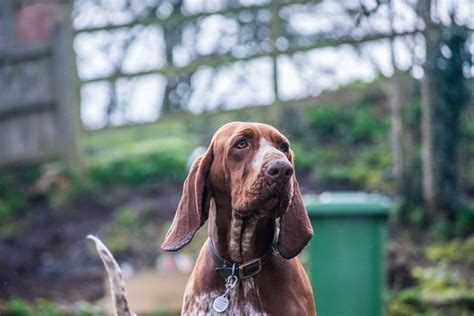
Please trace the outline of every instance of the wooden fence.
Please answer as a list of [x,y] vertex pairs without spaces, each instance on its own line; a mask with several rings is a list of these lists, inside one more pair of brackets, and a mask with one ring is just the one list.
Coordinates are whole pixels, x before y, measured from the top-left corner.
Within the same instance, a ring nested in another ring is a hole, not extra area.
[[[284,22],[281,11],[292,6],[300,6],[314,5],[321,2],[320,0],[271,0],[263,3],[246,5],[238,4],[229,4],[225,8],[209,12],[190,14],[184,14],[178,11],[165,18],[161,19],[154,16],[136,19],[122,24],[113,24],[97,27],[86,27],[76,30],[76,33],[112,32],[119,29],[124,30],[130,30],[137,26],[144,26],[154,25],[164,28],[168,25],[174,25],[186,23],[196,23],[210,16],[228,16],[236,18],[239,14],[253,12],[265,12],[271,14],[267,25],[269,32],[269,47],[265,49],[243,56],[236,56],[230,52],[222,54],[218,54],[193,60],[183,66],[178,66],[167,62],[160,68],[141,71],[124,72],[119,69],[107,74],[80,80],[81,85],[98,82],[107,82],[113,85],[120,79],[137,78],[150,75],[160,75],[167,78],[181,75],[192,74],[203,68],[217,69],[222,66],[243,62],[247,62],[264,57],[271,57],[273,70],[272,85],[274,100],[269,105],[282,104],[278,77],[279,57],[284,56],[292,56],[296,54],[327,47],[338,47],[342,45],[348,45],[357,46],[385,39],[390,39],[395,37],[412,36],[420,32],[416,30],[399,33],[395,32],[379,32],[375,30],[370,34],[359,36],[353,36],[349,34],[337,38],[333,37],[315,37],[303,43],[293,43],[287,47],[279,47],[278,41],[283,40],[291,44],[291,40],[281,27]],[[290,101],[300,102],[306,97]]]
[[78,90],[74,87],[75,69],[72,51],[72,30],[68,23],[57,27],[52,41],[46,44],[25,48],[8,48],[0,49],[0,166],[22,163],[39,162],[60,158],[73,170],[80,170],[81,162],[78,144],[79,101],[77,96]]
[[[235,63],[248,61],[263,57],[271,57],[273,69],[272,85],[274,96],[273,104],[281,104],[277,75],[279,64],[277,59],[281,56],[290,56],[323,47],[336,47],[344,44],[357,45],[382,39],[416,34],[417,30],[403,33],[377,32],[359,37],[345,36],[338,38],[316,38],[304,44],[297,44],[282,48],[277,45],[278,40],[285,37],[282,31],[281,11],[289,6],[315,4],[318,0],[272,0],[264,4],[230,6],[218,11],[188,15],[178,12],[164,19],[160,19],[154,16],[138,19],[127,23],[94,27],[88,27],[73,31],[69,20],[71,8],[69,4],[66,22],[57,29],[56,36],[50,44],[24,49],[12,48],[0,49],[0,166],[18,162],[45,161],[56,158],[62,158],[69,167],[78,170],[81,165],[80,149],[78,137],[82,128],[80,121],[80,103],[79,99],[80,85],[101,81],[115,84],[119,79],[155,75],[170,77],[186,74],[192,74],[202,67],[216,68]],[[270,13],[271,18],[268,22],[270,47],[244,57],[237,57],[229,53],[221,55],[205,57],[191,62],[183,67],[167,63],[162,68],[125,73],[119,70],[109,74],[76,82],[76,73],[72,41],[75,34],[108,31],[119,29],[130,29],[137,25],[157,25],[161,26],[186,21],[195,21],[213,15],[233,16],[250,11],[264,11]],[[2,0],[2,6],[14,0]],[[303,100],[293,100],[290,102],[298,102]]]

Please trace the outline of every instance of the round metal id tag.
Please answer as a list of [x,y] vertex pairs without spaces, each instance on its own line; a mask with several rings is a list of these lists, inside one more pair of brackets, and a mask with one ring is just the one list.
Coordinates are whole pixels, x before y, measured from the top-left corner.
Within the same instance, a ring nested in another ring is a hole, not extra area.
[[220,313],[225,311],[227,309],[229,305],[229,301],[225,294],[221,296],[218,296],[213,302],[213,308],[216,312]]

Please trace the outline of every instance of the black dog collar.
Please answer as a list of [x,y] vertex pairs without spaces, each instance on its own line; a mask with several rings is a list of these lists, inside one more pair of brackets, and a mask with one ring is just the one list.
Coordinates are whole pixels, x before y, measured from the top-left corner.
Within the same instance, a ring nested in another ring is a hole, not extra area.
[[217,266],[216,271],[220,277],[226,278],[230,276],[235,275],[239,279],[243,279],[254,276],[259,273],[262,269],[263,265],[269,262],[272,256],[278,253],[276,246],[278,238],[278,230],[279,229],[275,228],[275,233],[273,241],[271,246],[263,256],[259,258],[253,259],[243,263],[239,263],[228,260],[220,256],[217,251],[210,237],[208,244],[211,256],[213,260]]

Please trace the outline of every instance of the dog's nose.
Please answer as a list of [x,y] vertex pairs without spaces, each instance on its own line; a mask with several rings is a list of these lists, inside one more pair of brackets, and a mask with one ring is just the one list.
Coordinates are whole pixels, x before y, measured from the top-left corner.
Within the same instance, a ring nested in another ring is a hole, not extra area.
[[293,174],[293,169],[292,165],[288,162],[281,160],[276,160],[278,161],[273,161],[268,164],[266,168],[266,171],[267,175],[275,180],[282,181],[287,181]]

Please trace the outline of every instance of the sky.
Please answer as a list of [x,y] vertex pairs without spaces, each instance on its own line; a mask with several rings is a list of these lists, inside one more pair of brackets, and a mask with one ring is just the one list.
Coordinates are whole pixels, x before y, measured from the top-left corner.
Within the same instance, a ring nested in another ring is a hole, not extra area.
[[[380,74],[390,76],[393,70],[388,39],[362,44],[358,49],[348,45],[316,49],[291,56],[282,55],[277,59],[279,95],[283,101],[319,95],[322,91],[335,89],[356,80],[370,82]],[[274,99],[272,61],[270,57],[263,57],[244,62],[238,62],[215,69],[206,67],[199,69],[191,78],[193,92],[187,103],[188,109],[194,113],[219,109],[231,109],[272,103]],[[114,62],[121,61],[124,73],[162,68],[165,64],[165,51],[162,28],[155,25],[136,28],[139,34],[130,46],[127,54],[123,56],[119,43],[126,39],[126,32],[119,30],[111,32],[80,33],[76,37],[74,45],[77,56],[78,73],[81,79],[91,79],[113,73]],[[117,81],[117,93],[120,110],[114,112],[111,117],[112,125],[155,121],[158,117],[166,83],[164,76],[149,75],[131,79],[121,79]],[[215,14],[200,20],[200,29],[197,33],[185,30],[183,35],[184,43],[172,52],[177,66],[186,66],[194,58],[190,46],[203,56],[221,50],[228,51],[235,55],[249,54],[245,47],[239,47],[235,35],[239,26],[234,20],[219,14]],[[280,12],[293,31],[303,36],[311,36],[321,33],[330,34],[336,30],[351,29],[355,22],[342,9],[338,1],[323,1],[322,4],[311,6],[293,6]],[[106,125],[105,114],[110,95],[109,85],[105,80],[83,85],[81,89],[81,116],[84,126],[88,129],[102,128]],[[106,13],[91,5],[76,7],[74,25],[76,29],[93,26],[126,23],[134,17],[121,9],[121,0],[107,2],[109,6]],[[396,39],[395,50],[397,68],[410,71],[415,78],[421,78],[423,74],[420,65],[424,57],[423,41],[419,37],[414,40]],[[394,29],[398,32],[410,31],[420,26],[410,5],[411,0],[394,0]],[[363,19],[353,35],[364,34],[368,32],[390,32],[389,12],[387,6],[382,6],[368,19]],[[186,14],[220,10],[223,2],[206,0],[186,0],[184,8]],[[474,28],[474,0],[458,0],[457,20]],[[438,11],[433,14],[442,21],[449,21],[448,8],[456,2],[449,0],[439,0]],[[170,9],[165,6],[159,8],[158,14],[166,17]],[[281,37],[276,45],[283,49],[289,44]],[[265,1],[241,1],[244,5],[266,2]],[[262,20],[269,19],[264,12],[258,18]],[[375,4],[366,0],[368,9]],[[104,49],[106,43],[112,43],[109,49]]]

